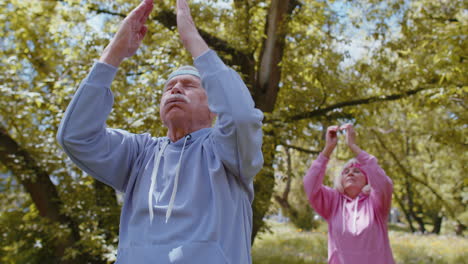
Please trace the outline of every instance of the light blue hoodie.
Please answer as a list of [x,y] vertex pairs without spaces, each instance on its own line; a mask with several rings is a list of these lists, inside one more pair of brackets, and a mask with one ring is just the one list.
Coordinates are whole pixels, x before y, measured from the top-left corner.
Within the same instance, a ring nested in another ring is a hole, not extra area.
[[[203,86],[207,93],[210,110],[218,115],[215,127],[198,130],[175,142],[170,142],[167,137],[155,138],[147,134],[133,134],[122,130],[106,128],[106,120],[112,108],[113,98],[110,86],[117,71],[115,67],[97,61],[76,93],[67,110],[60,126],[57,138],[66,153],[84,172],[126,194],[121,215],[117,264],[174,263],[209,264],[246,264],[251,263],[250,251],[252,223],[253,179],[263,165],[262,146],[262,124],[263,114],[256,108],[248,90],[238,74],[223,63],[211,49],[196,59],[194,64],[201,74]],[[173,205],[169,206],[172,196]],[[180,173],[176,172],[180,165]]]

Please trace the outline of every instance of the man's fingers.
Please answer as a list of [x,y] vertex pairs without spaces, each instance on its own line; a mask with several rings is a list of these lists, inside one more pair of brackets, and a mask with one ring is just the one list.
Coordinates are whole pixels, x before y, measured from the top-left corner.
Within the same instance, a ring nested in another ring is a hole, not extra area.
[[138,19],[142,17],[146,10],[145,7],[145,1],[142,1],[137,7],[133,9],[127,17],[129,19]]
[[143,25],[141,29],[140,28],[139,37],[139,41],[141,41],[144,37],[146,34],[148,29],[147,26]]
[[132,11],[128,16],[129,19],[133,19],[144,22],[150,13],[153,7],[153,1],[151,0],[144,0],[133,10]]
[[179,14],[182,12],[182,2],[181,0],[177,0],[176,6],[177,8],[176,13]]
[[188,5],[186,1],[184,0],[177,0],[177,8],[182,11],[186,11],[188,7]]
[[190,31],[196,30],[196,28],[195,24],[191,15],[189,6],[186,0],[177,0],[177,20],[179,31],[182,35]]
[[148,6],[149,4],[148,8],[146,8],[145,12],[140,22],[143,24],[145,23],[149,16],[152,11],[153,7],[153,1],[151,0],[149,0]]
[[178,14],[190,15],[190,10],[187,2],[185,1],[187,0],[177,0],[177,14]]

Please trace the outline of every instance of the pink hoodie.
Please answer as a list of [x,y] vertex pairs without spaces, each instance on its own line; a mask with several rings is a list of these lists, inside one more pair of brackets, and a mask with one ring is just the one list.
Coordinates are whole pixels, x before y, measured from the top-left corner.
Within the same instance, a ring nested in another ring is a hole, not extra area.
[[377,163],[378,159],[362,150],[356,158],[367,175],[368,182],[371,187],[370,195],[361,194],[353,200],[335,189],[322,185],[327,164],[329,159],[321,153],[313,163],[303,180],[306,193],[312,206],[328,223],[329,228],[328,243],[328,259],[330,264],[395,264],[389,241],[387,226],[387,220],[391,204],[393,185],[391,180]]

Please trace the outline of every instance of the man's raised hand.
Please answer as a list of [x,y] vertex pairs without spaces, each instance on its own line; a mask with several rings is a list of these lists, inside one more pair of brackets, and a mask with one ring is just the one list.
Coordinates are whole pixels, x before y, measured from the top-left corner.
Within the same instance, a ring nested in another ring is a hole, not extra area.
[[135,54],[139,47],[147,31],[147,27],[145,23],[149,16],[153,8],[153,0],[143,0],[123,21],[119,28],[119,29],[109,44],[105,49],[99,61],[118,67],[124,59]]
[[199,33],[196,27],[192,18],[188,4],[186,0],[177,0],[177,24],[180,38],[184,46],[191,54],[195,58],[199,56],[209,49],[207,44],[202,38]]

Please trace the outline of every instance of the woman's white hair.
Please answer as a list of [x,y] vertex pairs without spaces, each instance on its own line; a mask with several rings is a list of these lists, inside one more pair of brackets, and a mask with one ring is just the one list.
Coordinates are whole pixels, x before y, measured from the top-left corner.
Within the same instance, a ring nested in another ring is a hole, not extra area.
[[[360,164],[356,158],[352,158],[346,162],[341,171],[335,176],[334,181],[334,188],[340,192],[340,193],[344,193],[344,188],[342,184],[343,175],[343,171],[354,164]],[[361,192],[367,195],[369,195],[371,190],[371,186],[368,184],[362,188]],[[368,183],[367,174],[366,176],[366,180]]]

